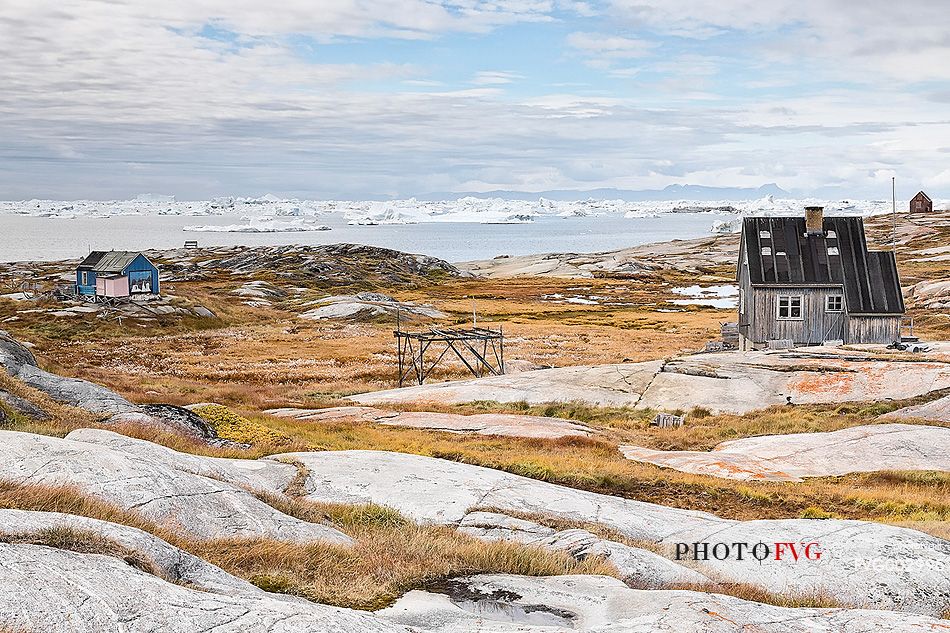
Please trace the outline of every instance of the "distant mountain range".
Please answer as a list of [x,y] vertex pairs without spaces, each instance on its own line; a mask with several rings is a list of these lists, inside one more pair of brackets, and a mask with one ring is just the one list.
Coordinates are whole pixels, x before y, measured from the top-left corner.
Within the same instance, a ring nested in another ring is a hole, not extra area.
[[609,188],[602,188],[587,190],[553,190],[537,192],[528,192],[501,190],[485,192],[436,192],[414,196],[420,200],[452,200],[464,197],[487,198],[500,198],[510,200],[536,200],[540,198],[561,201],[595,199],[613,199],[629,201],[688,200],[714,201],[719,200],[752,200],[771,195],[777,198],[795,197],[772,182],[756,188],[728,187],[714,187],[698,185],[670,185],[662,189],[646,190],[628,190]]

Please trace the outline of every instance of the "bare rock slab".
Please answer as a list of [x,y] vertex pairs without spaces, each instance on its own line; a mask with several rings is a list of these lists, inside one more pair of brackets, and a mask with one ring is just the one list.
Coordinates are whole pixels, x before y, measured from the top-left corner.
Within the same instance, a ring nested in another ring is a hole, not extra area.
[[583,560],[588,557],[603,557],[616,567],[624,581],[637,588],[652,589],[665,588],[675,584],[712,584],[710,579],[693,570],[647,550],[622,543],[601,538],[588,531],[580,529],[558,530],[529,521],[491,512],[478,511],[467,514],[458,527],[458,531],[483,540],[492,541],[512,541],[567,553],[577,560]]
[[222,593],[196,590],[171,583],[130,566],[122,560],[107,555],[83,554],[40,546],[0,544],[0,586],[17,589],[0,591],[0,610],[4,624],[16,630],[42,631],[46,633],[100,633],[104,632],[149,633],[168,631],[179,633],[203,633],[209,631],[230,633],[410,633],[404,626],[382,620],[371,614],[310,603],[273,594]]
[[411,591],[389,608],[376,612],[379,616],[430,633],[473,633],[487,631],[495,633],[546,633],[577,632],[652,633],[658,631],[690,633],[868,633],[874,631],[887,631],[897,633],[921,633],[943,629],[942,621],[924,616],[873,610],[784,608],[752,602],[728,596],[687,591],[648,591],[631,589],[616,579],[600,576],[527,577],[508,575],[480,575],[451,581],[440,587],[440,593]]
[[599,405],[623,406],[636,404],[662,366],[662,360],[645,363],[555,368],[514,374],[461,381],[435,383],[356,395],[348,398],[360,404],[416,402],[460,403],[482,400],[504,402],[526,402],[530,404],[578,401]]
[[857,472],[869,472],[885,470],[927,470],[950,471],[950,428],[903,424],[880,424],[858,426],[831,432],[759,436],[723,442],[712,451],[660,451],[629,445],[619,447],[626,458],[686,472],[743,480],[798,481],[805,477],[834,476]]
[[[11,431],[0,431],[0,450],[5,457],[0,462],[0,478],[27,484],[76,486],[84,492],[137,512],[157,523],[172,529],[179,529],[196,538],[265,537],[293,541],[322,541],[345,544],[353,542],[347,536],[328,526],[305,522],[284,514],[264,503],[239,486],[177,468],[183,460],[163,459],[162,451],[154,450],[148,458],[99,444]],[[220,468],[221,462],[210,462]]]
[[284,408],[268,410],[264,413],[278,417],[318,422],[336,422],[357,421],[374,422],[382,425],[434,430],[456,433],[549,439],[568,437],[585,437],[591,435],[591,430],[578,422],[550,417],[507,414],[487,414],[465,415],[447,413],[387,411],[370,407],[336,407],[324,409],[306,409]]
[[371,451],[338,451],[315,453],[295,453],[284,456],[302,462],[310,472],[305,484],[306,496],[314,500],[347,503],[374,503],[390,506],[416,520],[458,526],[472,509],[489,508],[502,512],[537,514],[606,526],[630,539],[657,542],[666,558],[673,559],[677,543],[758,543],[793,542],[803,544],[818,541],[824,554],[817,560],[798,563],[786,559],[765,563],[751,558],[696,561],[693,569],[718,582],[744,582],[776,592],[790,594],[828,593],[847,604],[868,605],[933,615],[942,613],[950,599],[950,542],[917,531],[874,523],[832,520],[732,521],[701,512],[684,510],[578,490],[481,467],[414,455]]
[[145,557],[159,569],[168,580],[193,586],[198,589],[228,594],[256,596],[267,595],[264,591],[244,580],[231,575],[218,567],[186,552],[147,532],[131,527],[86,517],[53,512],[39,512],[3,508],[0,512],[0,535],[28,536],[59,528],[69,528],[97,534]]
[[299,473],[295,466],[270,460],[237,459],[201,456],[180,452],[156,443],[126,436],[103,429],[78,429],[68,433],[65,439],[106,446],[151,463],[159,463],[183,472],[233,484],[241,487],[277,493],[283,493]]
[[915,418],[950,423],[950,395],[924,404],[902,408],[882,416],[881,419],[896,420],[911,418]]
[[630,406],[641,409],[684,410],[701,407],[714,412],[742,413],[775,405],[865,401],[909,398],[950,387],[950,363],[937,360],[915,362],[862,352],[843,351],[822,347],[780,352],[729,352],[688,356],[670,360],[616,365],[564,367],[517,374],[415,386],[356,395],[349,398],[360,404],[427,402],[461,403],[479,400],[539,403],[579,401],[595,405]]

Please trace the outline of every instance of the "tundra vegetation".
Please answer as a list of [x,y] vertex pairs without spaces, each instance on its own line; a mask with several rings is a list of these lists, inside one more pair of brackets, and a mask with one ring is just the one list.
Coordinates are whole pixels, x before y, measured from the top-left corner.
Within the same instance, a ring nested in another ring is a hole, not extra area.
[[[240,444],[216,447],[169,432],[128,424],[109,429],[196,454],[246,458],[303,450],[372,449],[419,454],[475,464],[572,487],[741,519],[839,518],[871,520],[918,529],[946,539],[950,538],[950,474],[934,472],[880,472],[808,479],[802,482],[743,482],[682,473],[624,459],[616,447],[626,443],[666,450],[708,450],[721,441],[765,434],[829,431],[876,422],[880,414],[947,394],[935,393],[915,400],[769,408],[739,416],[690,410],[684,427],[661,429],[649,426],[652,411],[569,403],[542,405],[488,402],[453,405],[416,404],[390,408],[470,414],[495,412],[550,416],[581,421],[596,431],[592,436],[549,440],[450,434],[437,431],[384,426],[364,421],[312,422],[267,416],[264,409],[287,406],[312,408],[353,404],[341,399],[350,394],[395,386],[395,353],[391,319],[309,321],[298,318],[309,303],[323,296],[373,290],[406,301],[430,303],[450,315],[442,325],[469,323],[474,298],[480,323],[504,324],[507,357],[534,366],[615,363],[653,359],[698,349],[717,335],[720,322],[734,318],[732,311],[670,304],[673,288],[686,285],[731,283],[735,271],[729,266],[712,266],[697,274],[669,269],[637,278],[562,279],[547,277],[494,279],[457,277],[445,271],[423,274],[354,276],[342,282],[299,275],[268,265],[242,276],[212,269],[205,277],[164,282],[163,291],[183,302],[209,307],[215,318],[168,316],[141,322],[84,316],[57,318],[25,309],[21,302],[0,299],[0,323],[18,339],[30,341],[44,369],[105,384],[134,402],[211,403],[196,409],[223,437]],[[373,610],[385,605],[405,591],[456,575],[485,572],[539,575],[574,573],[616,574],[609,564],[596,558],[578,562],[566,555],[511,543],[486,544],[444,527],[418,525],[386,507],[318,504],[294,497],[262,499],[294,517],[328,521],[357,541],[354,548],[323,544],[299,545],[266,540],[193,541],[167,531],[137,515],[68,488],[31,486],[0,482],[0,507],[67,512],[139,527],[263,587],[334,604]],[[103,425],[93,414],[58,403],[0,372],[0,389],[26,398],[50,414],[49,420],[31,419],[0,403],[0,428],[63,436],[73,429]],[[913,252],[944,245],[950,237],[950,212],[944,212],[945,222],[937,227],[902,220],[910,236],[899,245],[898,254],[904,285],[950,277],[950,261],[915,257]],[[910,306],[922,338],[946,339],[950,333],[948,310]],[[788,606],[833,606],[827,596],[771,596],[749,587],[733,586],[724,590],[740,597]],[[247,279],[296,290],[253,306],[232,292]],[[92,547],[122,556],[121,551],[78,534],[41,534],[47,543],[69,548]],[[889,222],[879,218],[868,220],[870,238],[885,244]],[[465,377],[462,366],[444,365],[432,381]],[[567,524],[542,516],[524,517],[556,527],[602,528]],[[62,264],[37,264],[38,274],[54,277]],[[53,309],[56,304],[42,301],[27,308]]]

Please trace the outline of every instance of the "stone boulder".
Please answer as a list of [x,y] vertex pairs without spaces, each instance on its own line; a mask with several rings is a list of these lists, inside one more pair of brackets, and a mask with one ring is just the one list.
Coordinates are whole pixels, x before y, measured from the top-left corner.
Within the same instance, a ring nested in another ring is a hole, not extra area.
[[819,560],[792,561],[789,556],[764,562],[748,557],[690,562],[692,568],[715,581],[748,583],[776,593],[795,594],[830,593],[846,604],[868,605],[927,614],[940,614],[950,599],[950,542],[917,531],[874,523],[855,521],[825,520],[732,521],[702,512],[684,510],[573,489],[486,468],[421,456],[373,451],[337,451],[314,453],[294,453],[283,456],[301,462],[309,471],[305,486],[307,499],[344,503],[375,503],[389,506],[416,520],[457,526],[472,509],[491,508],[498,512],[529,513],[607,526],[629,539],[656,543],[666,557],[673,560],[678,544],[736,542],[773,544],[794,542],[799,551],[806,543],[817,542],[824,553]]
[[16,587],[15,591],[0,591],[0,611],[4,625],[13,629],[52,633],[98,633],[106,631],[121,631],[127,633],[153,633],[157,631],[174,631],[178,633],[325,633],[410,633],[407,629],[395,623],[382,620],[372,614],[311,603],[281,595],[259,592],[240,592],[224,587],[219,590],[199,590],[172,583],[135,568],[115,557],[98,554],[84,554],[36,545],[0,544],[0,587]]
[[945,621],[918,615],[863,609],[782,608],[728,596],[687,591],[653,591],[632,589],[615,579],[602,576],[574,576],[530,577],[507,575],[480,575],[445,582],[432,591],[410,591],[388,608],[377,612],[379,616],[423,632],[440,633],[563,633],[579,631],[593,633],[652,633],[658,631],[685,633],[867,633],[886,630],[891,633],[922,633],[942,629]]
[[591,429],[577,422],[560,418],[505,414],[487,414],[465,415],[448,413],[387,411],[370,407],[354,407],[307,409],[285,408],[268,410],[264,412],[277,417],[319,422],[373,422],[383,425],[435,430],[456,433],[469,433],[485,435],[551,439],[574,436],[585,437],[591,435]]
[[723,442],[710,451],[660,451],[634,446],[621,446],[620,450],[628,459],[645,462],[685,472],[742,480],[798,481],[806,477],[836,476],[850,473],[889,470],[927,470],[950,471],[950,428],[902,424],[878,424],[853,427],[832,432],[758,436]]
[[343,544],[352,543],[351,539],[331,527],[302,521],[284,514],[264,503],[237,485],[179,469],[186,458],[170,459],[158,448],[148,457],[93,443],[10,431],[0,431],[0,478],[27,484],[76,486],[84,492],[130,510],[134,510],[151,520],[170,529],[178,529],[196,538],[263,537],[291,541],[320,541]]

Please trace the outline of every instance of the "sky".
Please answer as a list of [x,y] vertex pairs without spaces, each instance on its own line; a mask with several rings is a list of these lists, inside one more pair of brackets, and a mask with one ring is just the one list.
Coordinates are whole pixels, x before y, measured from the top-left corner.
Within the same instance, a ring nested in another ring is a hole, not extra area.
[[676,183],[745,188],[774,183],[792,192],[839,197],[889,199],[892,175],[903,199],[922,187],[936,198],[950,198],[950,15],[946,0],[283,0],[0,0],[0,199],[110,199],[150,192],[186,199],[265,194],[312,198],[406,197],[430,192],[582,190],[595,188],[654,189]]

